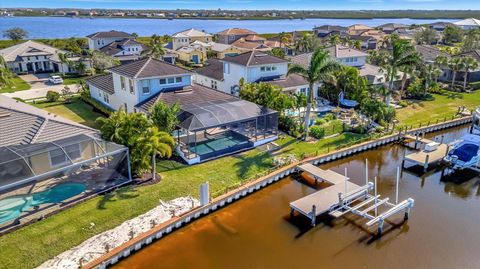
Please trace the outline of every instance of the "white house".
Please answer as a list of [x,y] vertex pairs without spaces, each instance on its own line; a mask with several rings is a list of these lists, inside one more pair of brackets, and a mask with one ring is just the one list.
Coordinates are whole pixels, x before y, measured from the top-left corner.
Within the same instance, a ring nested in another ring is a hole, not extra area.
[[108,55],[119,58],[121,60],[136,60],[143,50],[148,48],[146,46],[136,41],[135,37],[125,32],[112,30],[107,32],[98,32],[87,36],[89,48],[91,50],[97,50],[102,52]]
[[69,52],[52,47],[45,44],[30,40],[1,50],[0,51],[0,56],[2,56],[6,62],[9,69],[15,73],[33,73],[56,72],[63,72],[68,73],[77,72],[73,66],[61,61],[59,54],[65,54],[70,62],[80,62],[84,63],[86,68],[90,68],[88,60],[77,56]]
[[455,25],[465,30],[469,30],[480,29],[480,20],[473,18],[469,18],[467,19],[461,20],[453,23]]
[[211,42],[213,37],[211,34],[206,33],[206,32],[195,29],[192,28],[187,30],[176,33],[172,35],[172,49],[174,50],[178,50],[178,49],[189,45],[195,41],[200,41],[206,43]]
[[192,85],[192,73],[187,70],[165,62],[151,58],[147,58],[115,67],[109,69],[109,74],[96,76],[86,80],[90,90],[91,97],[95,99],[111,109],[116,110],[123,107],[127,112],[135,112],[137,105],[162,91],[167,88],[179,88]]

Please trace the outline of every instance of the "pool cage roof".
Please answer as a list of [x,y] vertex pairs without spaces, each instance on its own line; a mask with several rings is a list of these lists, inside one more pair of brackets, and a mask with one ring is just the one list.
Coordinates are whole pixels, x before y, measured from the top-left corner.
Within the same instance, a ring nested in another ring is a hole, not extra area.
[[[81,134],[49,142],[20,145],[13,145],[0,147],[0,191],[51,175],[54,175],[60,172],[75,166],[81,165],[96,159],[109,156],[115,154],[129,151],[126,147],[110,142],[108,142],[92,136]],[[89,144],[95,146],[95,154],[86,158],[81,151],[80,144]]]
[[180,121],[179,127],[192,131],[202,130],[220,126],[254,119],[260,117],[277,114],[277,112],[248,101],[238,99],[237,101],[227,100],[221,100],[206,102],[198,104],[193,104],[182,107],[182,111],[178,117]]

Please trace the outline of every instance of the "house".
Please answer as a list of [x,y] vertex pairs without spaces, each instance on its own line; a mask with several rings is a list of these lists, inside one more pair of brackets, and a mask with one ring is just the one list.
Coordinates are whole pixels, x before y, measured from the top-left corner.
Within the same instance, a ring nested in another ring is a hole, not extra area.
[[326,37],[333,34],[336,34],[342,37],[346,35],[347,35],[348,28],[346,27],[334,25],[322,25],[324,26],[314,27],[313,29],[315,36],[322,38]]
[[[460,54],[451,57],[459,58],[466,57],[470,57],[474,59],[479,63],[480,63],[480,50],[479,49],[475,50],[464,52]],[[472,70],[468,72],[467,81],[468,82],[476,82],[480,81],[480,66],[478,69]],[[451,81],[453,77],[453,71],[447,68],[444,68],[444,74],[438,79],[443,80]],[[457,72],[456,76],[456,80],[463,83],[465,74],[464,72]]]
[[175,103],[180,104],[181,112],[177,117],[179,121],[175,134],[177,142],[176,152],[189,164],[198,163],[255,147],[275,140],[278,136],[278,113],[220,91],[209,88],[193,82],[193,72],[152,58],[147,58],[141,60],[111,68],[109,74],[88,78],[87,83],[92,97],[107,106],[116,109],[122,108],[129,112],[149,113],[152,106],[157,102],[163,102],[171,105]]
[[172,35],[172,48],[173,50],[177,50],[183,47],[185,47],[189,45],[195,41],[200,41],[206,43],[211,42],[213,37],[211,34],[206,33],[203,31],[197,30],[192,28],[187,30],[176,33]]
[[87,36],[88,44],[90,50],[99,50],[104,47],[110,44],[110,43],[122,41],[125,39],[134,39],[134,36],[125,32],[112,30],[111,31],[103,32],[97,32],[93,34],[91,34]]
[[215,53],[216,53],[216,58],[220,58],[221,59],[227,56],[235,56],[241,53],[241,51],[237,48],[231,45],[224,44],[220,43],[212,42],[210,44],[210,50]]
[[443,32],[444,31],[446,27],[450,26],[454,26],[454,24],[449,22],[435,22],[428,25],[428,26],[433,29],[439,32]]
[[345,46],[341,45],[336,45],[325,48],[329,53],[330,56],[338,61],[343,64],[349,66],[357,67],[365,65],[368,54],[362,51]]
[[376,28],[379,29],[383,31],[384,33],[389,34],[393,33],[395,30],[402,29],[408,29],[409,27],[408,25],[397,23],[388,23],[381,25]]
[[247,83],[272,80],[279,77],[286,75],[288,70],[288,61],[256,50],[233,56],[228,56],[220,60],[223,64],[223,86],[222,91],[236,95],[239,93],[239,83],[242,78]]
[[231,28],[227,29],[217,33],[217,41],[218,43],[227,44],[231,44],[236,41],[242,38],[244,38],[250,35],[256,35],[257,33],[253,31],[247,29],[237,28]]
[[262,42],[248,41],[244,39],[246,38],[241,38],[231,44],[232,46],[233,47],[242,52],[255,51],[269,52],[273,49]]
[[217,90],[220,89],[220,90],[225,89],[223,84],[224,78],[223,68],[223,64],[220,59],[212,58],[207,61],[205,66],[200,68],[195,69],[195,73],[194,78],[195,83],[199,84],[203,86]]
[[449,58],[450,56],[448,53],[440,51],[439,49],[433,46],[429,45],[415,45],[416,50],[420,55],[422,59],[425,63],[435,63],[436,59],[441,56]]
[[125,32],[112,30],[107,32],[98,32],[87,36],[89,48],[91,50],[95,50],[100,51],[108,55],[116,58],[122,61],[129,61],[138,59],[142,52],[149,48],[143,44],[136,41],[135,37]]
[[[7,97],[0,94],[0,199],[3,203],[0,209],[0,231],[4,232],[19,225],[24,225],[33,220],[39,220],[58,211],[62,207],[69,206],[82,201],[94,195],[122,185],[131,181],[130,167],[128,156],[128,148],[100,139],[98,131],[63,118],[54,114]],[[50,195],[55,192],[55,197]]]
[[473,18],[469,18],[467,19],[462,20],[452,23],[455,25],[465,30],[471,30],[480,29],[480,20]]
[[2,56],[6,62],[9,69],[13,72],[18,74],[27,73],[63,72],[68,73],[73,73],[77,72],[74,67],[66,62],[62,62],[59,55],[61,54],[65,54],[70,62],[76,63],[81,62],[85,64],[86,68],[91,68],[88,60],[77,56],[69,52],[55,48],[39,42],[30,40],[1,50],[0,51],[0,56]]
[[366,36],[374,38],[377,42],[377,44],[383,40],[387,34],[384,32],[380,30],[374,29],[370,30],[367,30],[360,33],[359,36]]
[[370,30],[374,30],[374,28],[366,25],[360,24],[356,24],[349,26],[347,29],[347,34],[353,36],[357,36],[366,31]]
[[361,46],[362,49],[369,50],[373,50],[377,48],[377,39],[373,38],[375,37],[367,36],[356,35],[352,35],[348,37],[352,41],[356,41],[360,42]]
[[180,48],[173,52],[177,55],[177,59],[184,62],[190,62],[194,64],[200,64],[207,60],[207,56],[208,44],[202,42],[196,41],[184,47]]

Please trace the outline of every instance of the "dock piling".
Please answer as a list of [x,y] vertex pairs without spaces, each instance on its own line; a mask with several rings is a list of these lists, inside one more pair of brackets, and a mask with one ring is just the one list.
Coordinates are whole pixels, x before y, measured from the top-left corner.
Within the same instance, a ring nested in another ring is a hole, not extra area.
[[396,191],[395,204],[398,204],[399,188],[400,171],[400,167],[397,167],[397,171],[396,184]]
[[316,206],[314,205],[312,205],[312,210],[311,215],[312,213],[311,220],[311,224],[312,226],[316,226]]
[[424,172],[427,172],[429,164],[429,154],[427,154],[425,159],[424,168]]

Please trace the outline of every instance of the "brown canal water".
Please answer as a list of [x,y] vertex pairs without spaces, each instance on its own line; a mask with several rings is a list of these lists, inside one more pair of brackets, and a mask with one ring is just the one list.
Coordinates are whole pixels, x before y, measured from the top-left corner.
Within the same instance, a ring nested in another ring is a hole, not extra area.
[[[115,268],[305,268],[480,268],[480,191],[478,174],[471,171],[444,175],[441,166],[421,176],[417,172],[423,169],[410,169],[403,172],[400,183],[400,200],[410,197],[416,199],[411,218],[403,223],[403,214],[393,217],[385,227],[384,236],[378,239],[374,235],[376,229],[366,230],[365,220],[353,215],[335,220],[321,216],[316,227],[310,227],[308,220],[302,216],[289,217],[289,203],[316,190],[293,178],[287,178],[196,221],[176,231],[117,264]],[[369,175],[378,177],[379,194],[394,201],[396,168],[401,164],[404,147],[392,144],[320,166],[343,174],[345,166],[352,181],[364,185],[365,159],[369,160]],[[431,135],[436,136],[445,135],[445,141],[455,140],[468,132],[468,125]]]

